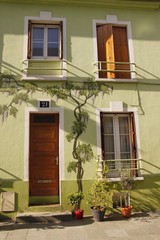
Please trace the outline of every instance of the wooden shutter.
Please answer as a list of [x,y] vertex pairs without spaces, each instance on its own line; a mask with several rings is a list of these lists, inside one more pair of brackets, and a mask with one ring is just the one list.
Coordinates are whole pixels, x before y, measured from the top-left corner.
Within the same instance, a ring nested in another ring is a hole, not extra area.
[[136,154],[137,156],[136,151],[137,153],[136,148],[136,136],[135,132],[134,119],[134,115],[135,114],[131,113],[130,118],[131,131],[131,135],[132,147],[132,157],[136,159]]
[[28,45],[27,58],[30,59],[31,57],[31,36],[32,28],[32,24],[31,20],[29,20],[28,25]]
[[[97,43],[98,57],[98,61],[106,61],[106,53],[105,55],[106,50],[105,45],[104,34],[103,30],[104,26],[97,26]],[[101,72],[100,70],[99,75],[99,77],[102,78],[106,78],[107,76],[107,72]],[[99,68],[103,68],[103,66],[100,62],[99,66],[102,66]]]
[[107,65],[107,70],[108,70],[107,74],[107,78],[115,78],[115,73],[113,71],[115,68],[114,61],[115,63],[114,48],[114,41],[113,37],[112,26],[111,24],[107,24],[107,28],[106,30],[107,34],[106,43],[106,58],[107,62],[110,62]]
[[103,114],[101,111],[100,115],[100,119],[101,129],[101,136],[102,150],[102,158],[104,161],[105,157],[104,144],[104,132],[103,119]]
[[[104,71],[100,72],[99,75],[100,78],[114,78],[115,76],[114,71],[113,73],[114,68],[114,45],[113,40],[112,25],[110,24],[107,24],[103,25],[98,25],[97,28],[97,39],[98,57],[98,61],[102,61],[106,62],[101,64],[102,71],[103,69]],[[110,63],[106,63],[107,62],[111,62]],[[105,71],[106,69],[108,71]],[[113,63],[111,63],[112,61]]]
[[[136,141],[135,125],[134,120],[134,115],[135,114],[131,113],[130,118],[131,133],[132,149],[132,158],[135,159],[137,158],[137,154]],[[133,166],[136,170],[137,168],[137,160],[134,161],[134,166]],[[134,176],[137,176],[138,174],[137,170],[134,171]]]
[[[123,63],[128,62],[129,64],[129,57],[128,44],[127,33],[127,29],[126,27],[118,26],[113,26],[113,32],[114,46],[114,50],[115,62],[121,62]],[[128,64],[117,64],[116,63],[115,68],[117,71],[120,70],[119,72],[116,72],[115,77],[118,78],[130,79],[130,74],[129,69],[130,71],[130,65]],[[126,72],[127,71],[129,72]]]

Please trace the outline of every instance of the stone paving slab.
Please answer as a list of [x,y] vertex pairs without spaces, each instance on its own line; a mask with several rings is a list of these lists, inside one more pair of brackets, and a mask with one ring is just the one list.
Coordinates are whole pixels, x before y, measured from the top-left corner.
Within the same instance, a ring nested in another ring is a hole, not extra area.
[[59,221],[44,223],[22,223],[4,222],[0,222],[0,240],[63,240],[160,240],[160,213],[148,213],[146,214],[135,214],[129,219],[124,218],[120,217],[111,216],[106,218],[104,222],[95,222],[92,217],[86,217],[81,220]]

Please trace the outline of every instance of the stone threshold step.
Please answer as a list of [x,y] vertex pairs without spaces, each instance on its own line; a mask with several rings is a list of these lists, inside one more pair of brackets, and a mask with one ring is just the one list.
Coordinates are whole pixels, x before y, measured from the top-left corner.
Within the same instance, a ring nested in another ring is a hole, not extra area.
[[58,204],[47,204],[49,205],[43,204],[45,205],[34,205],[28,206],[28,209],[27,207],[26,212],[37,212],[35,213],[40,212],[63,212],[64,210],[62,206]]
[[32,212],[26,212],[24,213],[18,213],[16,216],[15,222],[18,223],[47,223],[51,222],[58,223],[62,221],[67,221],[72,220],[72,216],[71,212],[56,212],[58,213],[52,212],[36,212],[38,213]]

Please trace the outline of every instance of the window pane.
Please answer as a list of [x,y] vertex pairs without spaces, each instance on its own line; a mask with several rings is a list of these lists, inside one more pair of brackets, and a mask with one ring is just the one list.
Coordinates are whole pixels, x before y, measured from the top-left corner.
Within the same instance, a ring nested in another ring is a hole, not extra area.
[[43,56],[44,40],[44,28],[38,28],[34,27],[32,33],[32,55],[35,56]]
[[105,160],[112,160],[113,159],[114,161],[115,158],[114,153],[106,153],[105,156]]
[[131,156],[131,149],[130,142],[129,125],[129,118],[127,117],[119,117],[119,130],[120,146],[120,153],[121,159],[129,159]]
[[129,132],[129,126],[128,117],[119,117],[119,130],[120,134],[128,134]]
[[48,42],[59,42],[59,28],[48,28]]
[[105,156],[107,160],[111,159],[115,159],[114,146],[114,142],[113,125],[113,117],[105,117],[103,118],[103,122],[104,138],[104,148]]
[[48,45],[47,49],[48,53],[48,56],[59,56],[59,29],[57,28],[48,28]]
[[57,44],[52,43],[48,43],[48,56],[59,56],[59,45]]
[[131,158],[130,153],[121,153],[121,159],[130,159]]
[[56,115],[46,114],[36,114],[33,116],[34,122],[35,123],[54,123],[56,120]]
[[104,120],[104,124],[103,129],[104,127],[104,133],[109,134],[113,134],[113,117],[105,117]]
[[114,154],[114,140],[113,136],[105,136],[104,139],[104,146],[105,152],[113,152]]
[[123,135],[121,136],[120,137],[120,148],[121,152],[130,152],[130,146],[129,135]]

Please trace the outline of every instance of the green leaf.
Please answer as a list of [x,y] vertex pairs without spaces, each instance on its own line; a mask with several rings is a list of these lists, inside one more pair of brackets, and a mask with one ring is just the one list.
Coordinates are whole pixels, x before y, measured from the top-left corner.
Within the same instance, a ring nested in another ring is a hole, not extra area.
[[92,146],[90,144],[86,144],[82,143],[83,144],[79,144],[76,150],[76,152],[83,163],[91,161],[94,157],[93,150],[92,151]]
[[17,108],[12,106],[10,109],[10,115],[14,116],[15,118],[18,111],[18,109]]
[[69,201],[68,204],[71,204],[72,206],[78,204],[83,198],[84,200],[84,194],[81,192],[77,192],[73,193],[73,192],[66,195]]
[[70,142],[74,139],[74,135],[71,133],[69,134],[67,134],[66,137],[67,141]]
[[67,171],[71,173],[72,171],[76,173],[77,163],[78,162],[73,161],[69,163],[67,167]]

